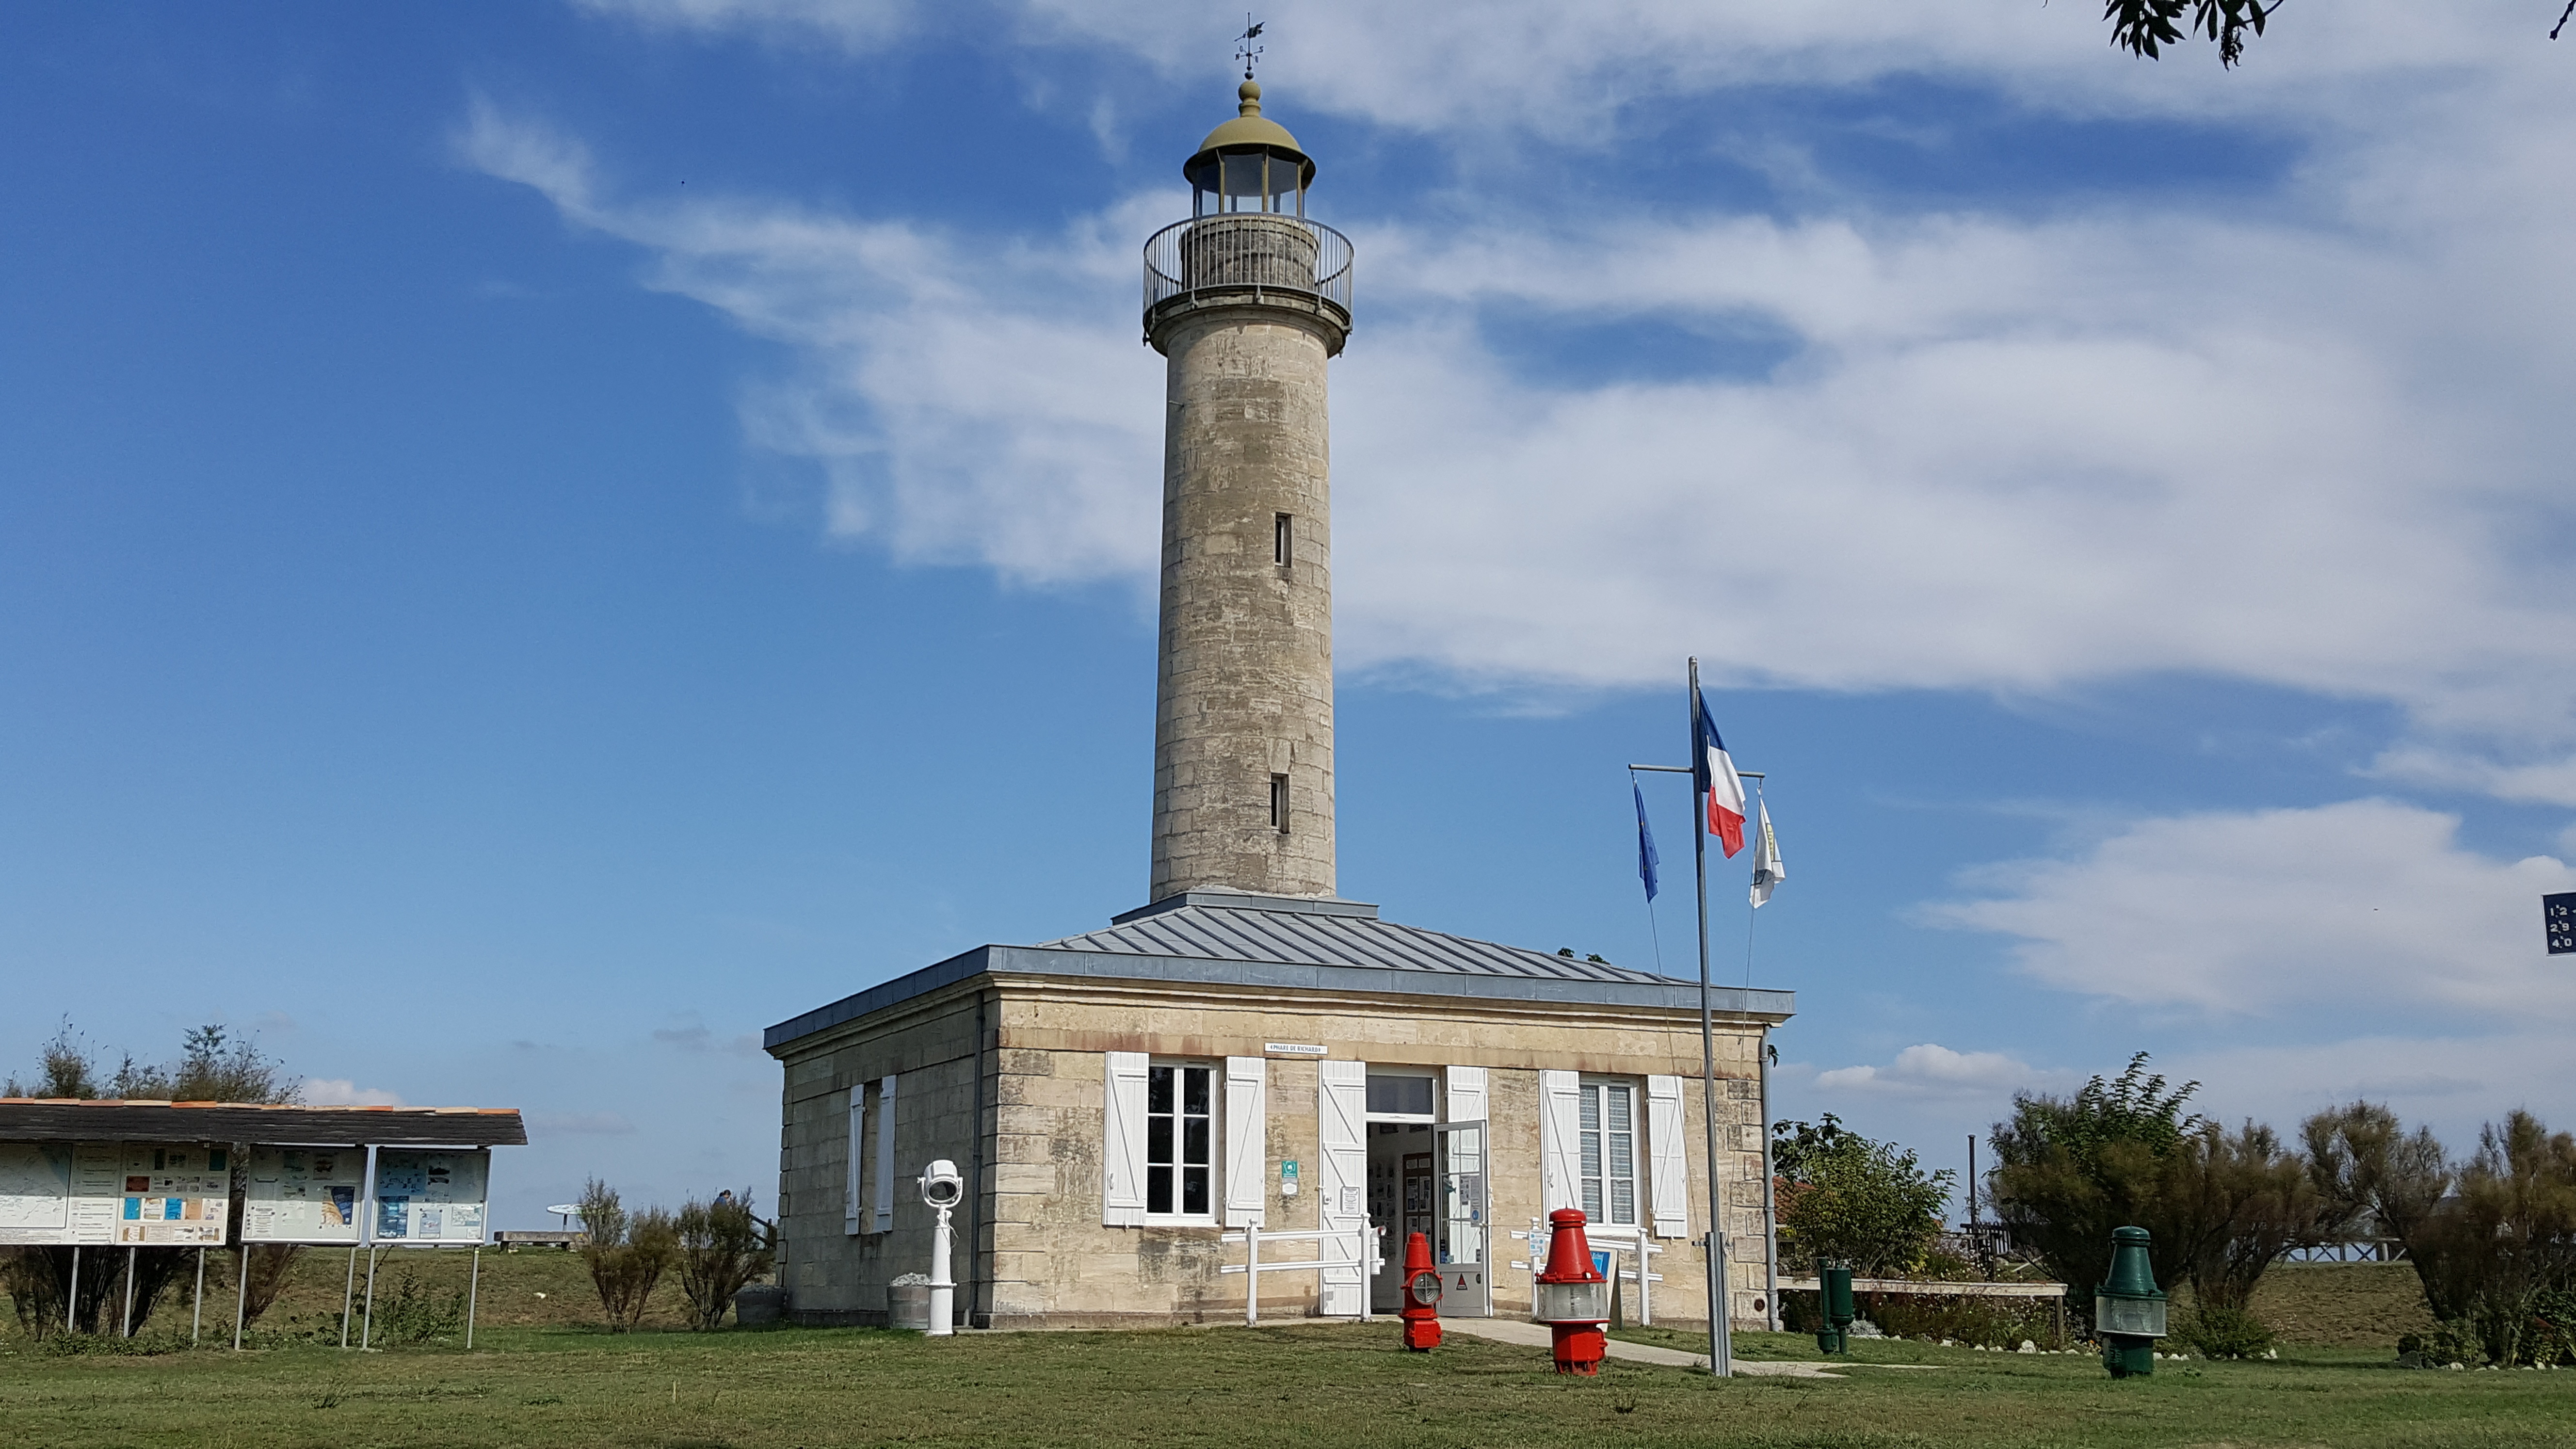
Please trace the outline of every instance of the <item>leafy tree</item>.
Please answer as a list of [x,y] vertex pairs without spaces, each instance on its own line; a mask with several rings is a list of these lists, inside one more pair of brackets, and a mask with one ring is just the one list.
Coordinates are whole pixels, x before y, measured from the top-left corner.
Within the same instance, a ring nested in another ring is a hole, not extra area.
[[1817,1125],[1787,1120],[1773,1125],[1774,1171],[1782,1181],[1775,1196],[1784,1254],[1801,1258],[1819,1255],[1848,1261],[1861,1277],[1895,1276],[1917,1270],[1938,1237],[1954,1174],[1946,1169],[1925,1175],[1913,1153],[1845,1129],[1834,1115],[1825,1114]]
[[2442,1290],[2426,1275],[2428,1262],[2413,1251],[2424,1226],[2456,1180],[2443,1146],[2427,1127],[2408,1137],[2395,1115],[2383,1105],[2359,1102],[2313,1114],[2300,1129],[2310,1174],[2323,1202],[2322,1237],[2345,1237],[2357,1233],[2391,1237],[2409,1248],[2408,1259],[2417,1271],[2437,1318],[2452,1316],[2444,1311]]
[[100,1086],[90,1054],[67,1017],[61,1022],[56,1035],[41,1048],[38,1074],[25,1082],[12,1072],[0,1094],[13,1098],[90,1099],[100,1096]]
[[691,1307],[693,1327],[703,1330],[717,1329],[740,1288],[770,1271],[772,1256],[764,1229],[752,1213],[748,1190],[739,1199],[724,1194],[712,1203],[692,1201],[684,1205],[676,1219],[679,1277]]
[[[214,1100],[266,1104],[292,1103],[301,1095],[281,1063],[217,1022],[187,1031],[178,1059],[167,1064],[152,1064],[124,1051],[114,1072],[102,1071],[93,1049],[66,1018],[40,1052],[38,1072],[29,1080],[10,1074],[5,1095],[87,1099]],[[126,1271],[133,1272],[132,1328],[139,1333],[172,1287],[194,1272],[196,1249],[178,1247],[143,1247],[130,1254],[89,1254],[84,1260],[69,1318],[79,1332],[120,1329],[125,1323]],[[38,1333],[61,1327],[73,1280],[71,1247],[8,1248],[0,1276],[21,1321]],[[254,1263],[252,1287],[260,1288],[263,1268],[280,1275],[295,1254],[290,1249],[271,1264]]]
[[[2241,61],[2247,35],[2262,36],[2269,18],[2281,8],[2281,0],[2138,0],[2105,0],[2104,18],[2111,23],[2113,44],[2149,59],[2159,59],[2163,47],[2181,44],[2193,34],[2214,41],[2223,67],[2233,67]],[[2576,0],[2569,0],[2548,36],[2555,41],[2576,14]]]
[[2151,1233],[2150,1257],[2160,1283],[2188,1282],[2203,1309],[2241,1315],[2261,1277],[2285,1249],[2329,1236],[2328,1223],[2346,1214],[2322,1191],[2306,1157],[2287,1146],[2270,1127],[2248,1120],[2233,1132],[2184,1109],[2199,1083],[2170,1087],[2140,1052],[2117,1079],[2096,1076],[2068,1100],[2025,1094],[2016,1099],[2014,1119],[1993,1131],[1998,1164],[1991,1180],[2000,1216],[2019,1243],[2034,1249],[2053,1274],[2080,1288],[2107,1277],[2113,1229],[2134,1224]]
[[2141,1051],[2115,1080],[2096,1075],[2068,1099],[2025,1093],[2016,1095],[2012,1119],[1993,1128],[1991,1139],[1997,1162],[1988,1180],[1998,1216],[2016,1243],[2032,1250],[2055,1277],[2078,1288],[2106,1280],[2111,1260],[2111,1229],[2125,1225],[2146,1226],[2154,1237],[2149,1251],[2160,1283],[2169,1280],[2178,1264],[2176,1234],[2159,1230],[2157,1207],[2169,1161],[2204,1121],[2183,1111],[2198,1082],[2171,1089],[2162,1075],[2147,1072],[2148,1054]]
[[2409,1247],[2433,1310],[2455,1337],[2475,1344],[2490,1362],[2509,1365],[2565,1354],[2571,1329],[2568,1294],[2576,1294],[2576,1135],[2549,1132],[2539,1118],[2519,1109],[2482,1130],[2479,1152],[2460,1170],[2456,1195],[2438,1202],[2417,1228]]
[[2106,0],[2104,17],[2112,23],[2113,44],[2150,59],[2160,58],[2162,47],[2181,44],[2187,33],[2202,35],[2217,43],[2223,67],[2233,67],[2241,60],[2246,32],[2261,36],[2270,15],[2280,8],[2281,0],[2265,5],[2259,0]]

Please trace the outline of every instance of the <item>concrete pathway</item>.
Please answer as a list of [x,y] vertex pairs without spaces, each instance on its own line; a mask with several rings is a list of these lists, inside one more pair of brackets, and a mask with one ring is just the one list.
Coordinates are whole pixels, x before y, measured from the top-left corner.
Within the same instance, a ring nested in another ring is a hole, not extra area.
[[[1552,1331],[1544,1324],[1504,1318],[1443,1318],[1443,1331],[1465,1334],[1504,1343],[1547,1351],[1552,1347]],[[1611,1339],[1607,1343],[1607,1353],[1613,1359],[1672,1367],[1707,1369],[1708,1355]],[[1837,1379],[1843,1376],[1825,1364],[1803,1361],[1750,1361],[1738,1358],[1732,1366],[1736,1375]]]

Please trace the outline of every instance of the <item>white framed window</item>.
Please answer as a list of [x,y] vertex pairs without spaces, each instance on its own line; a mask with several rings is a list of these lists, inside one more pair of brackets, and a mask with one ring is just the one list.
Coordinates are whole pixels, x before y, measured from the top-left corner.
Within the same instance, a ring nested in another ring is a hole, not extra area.
[[1638,1222],[1636,1089],[1632,1081],[1582,1078],[1578,1090],[1579,1205],[1590,1221],[1631,1227]]
[[1144,1212],[1149,1219],[1214,1222],[1216,1210],[1214,1174],[1216,1159],[1216,1068],[1209,1063],[1153,1062],[1146,1071]]

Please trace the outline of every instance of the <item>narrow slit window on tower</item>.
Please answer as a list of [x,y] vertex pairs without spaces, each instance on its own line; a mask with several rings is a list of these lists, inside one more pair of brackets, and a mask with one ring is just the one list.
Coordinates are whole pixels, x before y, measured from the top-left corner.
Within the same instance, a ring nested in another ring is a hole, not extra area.
[[1288,776],[1284,774],[1273,774],[1270,778],[1270,821],[1273,828],[1282,835],[1289,833],[1289,793]]
[[1285,568],[1293,562],[1293,514],[1279,513],[1274,515],[1274,563]]

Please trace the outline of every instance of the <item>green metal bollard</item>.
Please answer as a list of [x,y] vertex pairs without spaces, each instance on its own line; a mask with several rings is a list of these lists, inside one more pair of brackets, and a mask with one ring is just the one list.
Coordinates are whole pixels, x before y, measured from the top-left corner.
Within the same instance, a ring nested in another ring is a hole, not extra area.
[[1849,1264],[1828,1259],[1820,1255],[1817,1260],[1819,1291],[1819,1306],[1822,1324],[1817,1335],[1820,1351],[1829,1354],[1848,1353],[1848,1330],[1855,1317],[1852,1283],[1853,1272]]
[[2167,1295],[2155,1285],[2148,1249],[2152,1236],[2143,1228],[2124,1226],[2114,1230],[2114,1255],[2108,1279],[2097,1287],[2095,1329],[2102,1342],[2104,1365],[2113,1378],[2152,1375],[2156,1341],[2167,1333]]

